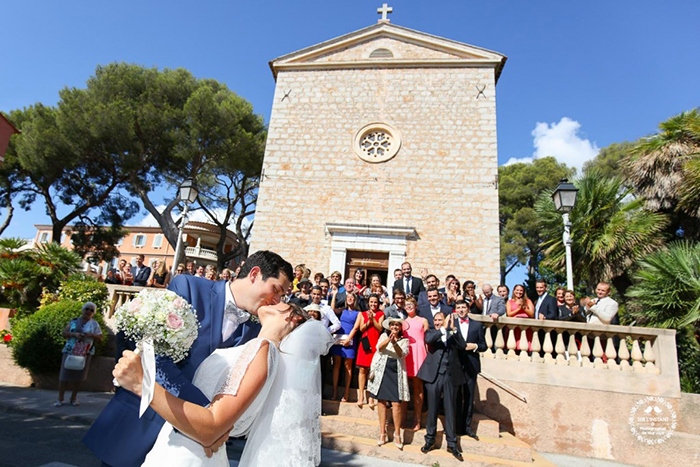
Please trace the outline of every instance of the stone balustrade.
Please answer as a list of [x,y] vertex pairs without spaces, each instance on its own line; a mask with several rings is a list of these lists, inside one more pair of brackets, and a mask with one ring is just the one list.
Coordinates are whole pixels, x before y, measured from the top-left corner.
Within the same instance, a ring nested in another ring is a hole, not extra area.
[[104,311],[107,318],[111,319],[116,309],[131,299],[145,287],[139,286],[131,286],[115,284],[105,284],[109,292],[109,300],[108,309]]
[[188,258],[195,258],[204,259],[216,262],[218,257],[216,251],[198,246],[193,247],[187,247],[185,253]]
[[619,390],[623,392],[638,390],[640,385],[666,395],[675,394],[679,389],[675,334],[673,330],[626,326],[590,324],[574,322],[501,317],[494,321],[491,317],[471,314],[469,318],[481,322],[486,328],[485,334],[488,351],[481,353],[483,368],[497,372],[499,378],[513,379],[531,382],[543,382],[564,386],[570,385],[593,389]]

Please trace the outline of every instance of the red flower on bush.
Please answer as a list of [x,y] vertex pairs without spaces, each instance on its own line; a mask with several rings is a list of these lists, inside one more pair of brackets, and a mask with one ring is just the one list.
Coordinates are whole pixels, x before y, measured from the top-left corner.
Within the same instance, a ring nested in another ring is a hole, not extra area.
[[12,335],[10,334],[5,334],[3,337],[4,342],[10,342],[12,339]]

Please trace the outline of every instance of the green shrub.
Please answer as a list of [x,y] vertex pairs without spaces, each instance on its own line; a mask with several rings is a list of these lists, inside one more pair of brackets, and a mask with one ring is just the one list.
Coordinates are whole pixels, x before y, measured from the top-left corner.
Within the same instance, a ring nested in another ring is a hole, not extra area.
[[61,283],[58,293],[58,300],[63,301],[65,300],[79,302],[81,305],[89,301],[97,305],[98,314],[106,307],[108,300],[108,290],[105,284],[98,282],[92,277],[83,274],[79,274],[70,277],[65,281]]
[[[64,300],[44,306],[31,315],[13,321],[12,330],[13,337],[10,345],[13,351],[13,358],[18,365],[34,373],[45,373],[57,371],[60,367],[62,357],[61,352],[66,341],[61,332],[71,320],[80,316],[83,303],[70,300]],[[96,351],[98,355],[103,354],[106,346],[106,329],[101,313],[95,313],[94,318],[100,325],[104,336],[101,342],[96,344]]]

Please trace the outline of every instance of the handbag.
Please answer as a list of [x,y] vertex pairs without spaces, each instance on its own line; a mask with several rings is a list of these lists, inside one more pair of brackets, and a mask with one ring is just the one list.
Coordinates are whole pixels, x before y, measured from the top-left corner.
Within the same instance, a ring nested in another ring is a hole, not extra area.
[[368,337],[369,336],[363,336],[360,341],[361,344],[364,352],[367,353],[371,353],[372,349],[370,341]]
[[81,371],[85,368],[86,360],[85,356],[74,355],[70,354],[66,358],[64,362],[64,368],[68,370],[74,370]]

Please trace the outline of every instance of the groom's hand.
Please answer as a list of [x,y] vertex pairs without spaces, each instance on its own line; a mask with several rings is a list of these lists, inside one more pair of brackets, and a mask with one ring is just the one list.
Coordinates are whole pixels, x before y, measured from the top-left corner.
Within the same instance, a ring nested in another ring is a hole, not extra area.
[[230,432],[233,428],[233,427],[226,432],[210,446],[204,448],[205,453],[208,458],[210,458],[225,444],[229,437]]
[[123,388],[128,390],[140,397],[142,393],[143,370],[140,356],[129,350],[125,350],[114,369],[112,373],[115,378]]

